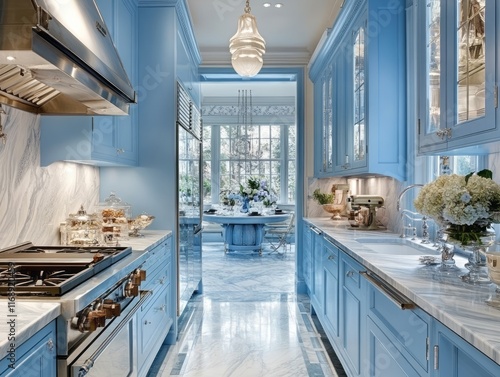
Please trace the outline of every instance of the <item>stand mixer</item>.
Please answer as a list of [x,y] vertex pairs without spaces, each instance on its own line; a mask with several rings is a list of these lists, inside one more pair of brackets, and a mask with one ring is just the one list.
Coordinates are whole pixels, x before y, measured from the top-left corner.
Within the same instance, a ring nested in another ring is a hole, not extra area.
[[380,230],[376,223],[376,208],[382,207],[384,203],[384,198],[380,196],[374,195],[351,195],[348,199],[348,203],[352,209],[360,209],[361,207],[365,207],[369,209],[368,216],[367,220],[365,218],[363,229],[372,230]]

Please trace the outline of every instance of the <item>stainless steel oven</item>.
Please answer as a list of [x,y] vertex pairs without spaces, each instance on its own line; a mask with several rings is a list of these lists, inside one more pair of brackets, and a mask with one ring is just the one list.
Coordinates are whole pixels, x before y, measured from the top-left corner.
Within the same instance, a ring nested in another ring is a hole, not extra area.
[[8,280],[14,268],[15,276],[15,292],[19,299],[53,300],[61,303],[61,314],[57,319],[57,361],[58,377],[82,376],[107,377],[119,377],[136,375],[135,344],[135,312],[150,299],[152,292],[141,290],[141,284],[146,278],[146,271],[143,266],[147,256],[123,259],[132,253],[131,247],[95,247],[35,246],[28,242],[0,250],[0,295],[8,293]]
[[132,376],[136,374],[137,363],[134,358],[136,344],[135,340],[136,336],[135,332],[137,327],[135,314],[147,301],[151,295],[151,291],[143,291],[139,296],[130,301],[120,316],[116,317],[104,328],[97,335],[88,338],[71,351],[67,358],[59,360],[59,367],[58,376],[62,376],[81,377],[85,376],[100,377],[121,377]]

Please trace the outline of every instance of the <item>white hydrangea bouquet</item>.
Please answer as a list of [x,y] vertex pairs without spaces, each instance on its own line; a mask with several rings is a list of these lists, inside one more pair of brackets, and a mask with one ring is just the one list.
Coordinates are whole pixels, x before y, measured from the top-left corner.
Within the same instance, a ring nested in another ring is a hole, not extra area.
[[500,186],[492,180],[492,172],[485,169],[475,174],[471,173],[465,176],[459,175],[444,175],[439,177],[434,181],[424,186],[420,191],[414,202],[415,207],[420,213],[433,219],[442,227],[448,227],[450,236],[459,241],[463,246],[471,242],[480,242],[480,235],[484,233],[491,224],[500,222]]

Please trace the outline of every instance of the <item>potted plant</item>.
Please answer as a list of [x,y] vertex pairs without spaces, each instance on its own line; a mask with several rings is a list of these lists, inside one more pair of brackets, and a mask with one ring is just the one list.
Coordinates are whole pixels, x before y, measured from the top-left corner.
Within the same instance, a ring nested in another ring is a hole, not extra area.
[[340,220],[341,218],[340,214],[342,207],[338,205],[334,204],[335,197],[335,193],[333,190],[329,193],[322,193],[318,187],[313,193],[313,198],[322,206],[324,210],[332,214],[331,219],[336,220]]

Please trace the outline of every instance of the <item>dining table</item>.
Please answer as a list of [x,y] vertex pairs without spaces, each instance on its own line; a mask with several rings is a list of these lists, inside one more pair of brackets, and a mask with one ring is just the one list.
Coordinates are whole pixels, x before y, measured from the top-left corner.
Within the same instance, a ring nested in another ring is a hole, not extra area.
[[285,222],[291,214],[285,212],[275,213],[255,213],[223,212],[219,213],[215,212],[206,212],[202,215],[204,221],[220,224],[223,228],[224,248],[225,252],[246,251],[252,251],[257,252],[262,256],[262,245],[264,238],[264,228],[266,224],[272,223]]

